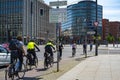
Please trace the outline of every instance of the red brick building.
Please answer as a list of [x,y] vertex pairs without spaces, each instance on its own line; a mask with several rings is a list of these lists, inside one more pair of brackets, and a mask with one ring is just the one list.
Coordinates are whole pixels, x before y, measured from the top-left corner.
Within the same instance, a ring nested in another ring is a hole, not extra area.
[[102,33],[103,31],[102,39],[105,40],[106,38],[107,35],[108,37],[109,31],[109,20],[107,19],[103,19],[102,22]]
[[120,38],[120,22],[110,22],[109,28],[110,26],[110,32],[114,37],[116,40],[119,36]]
[[107,19],[103,19],[102,22],[102,29],[103,33],[102,38],[104,41],[108,35],[111,34],[113,36],[115,37],[113,38],[117,39],[119,36],[120,38],[120,22],[116,21],[112,21],[112,22]]

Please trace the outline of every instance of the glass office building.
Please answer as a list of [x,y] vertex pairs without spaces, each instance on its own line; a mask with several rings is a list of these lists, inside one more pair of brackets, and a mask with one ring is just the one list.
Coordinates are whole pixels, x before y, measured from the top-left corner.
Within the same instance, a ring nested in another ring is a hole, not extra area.
[[0,42],[2,42],[9,41],[10,39],[19,35],[23,36],[24,40],[25,41],[26,41],[31,38],[33,39],[42,40],[40,39],[44,40],[48,38],[52,39],[55,38],[56,35],[54,34],[56,33],[55,30],[55,25],[50,23],[49,22],[49,11],[50,7],[43,2],[45,1],[39,0],[0,0]]
[[[88,40],[91,39],[91,35],[94,35],[90,33],[93,33],[95,30],[94,22],[96,22],[96,3],[95,1],[87,0],[83,0],[85,1],[81,1],[76,4],[74,4],[67,6],[67,22],[65,23],[63,23],[62,28],[63,34],[68,32],[70,34],[66,35],[70,37],[70,39],[77,41],[77,43],[80,43],[85,37],[87,35]],[[102,7],[101,5],[97,5],[98,9],[97,10],[97,20],[99,23],[97,28],[98,30],[98,34],[101,35],[102,35]]]
[[19,34],[22,34],[22,25],[23,17],[22,19],[23,13],[22,14],[23,10],[23,0],[0,0],[0,42],[1,42],[4,41],[2,42],[6,41],[6,38],[8,41],[11,37],[11,35],[16,36]]

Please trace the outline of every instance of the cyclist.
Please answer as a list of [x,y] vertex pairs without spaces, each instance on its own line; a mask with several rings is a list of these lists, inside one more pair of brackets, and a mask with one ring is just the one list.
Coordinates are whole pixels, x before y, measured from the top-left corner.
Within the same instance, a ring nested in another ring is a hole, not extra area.
[[40,50],[37,45],[34,41],[35,40],[30,40],[27,45],[27,50],[28,54],[32,54],[33,58],[33,59],[31,57],[31,55],[29,59],[32,59],[32,60],[30,60],[30,64],[34,64],[34,63],[36,56],[35,47],[39,52]]
[[[17,39],[13,39],[10,41],[9,48],[11,51],[11,62],[9,63],[11,64],[15,61],[13,60],[19,59],[19,67],[17,68],[16,75],[17,73],[17,72],[21,70],[23,61],[23,56],[25,55],[25,51],[24,44],[22,41],[22,37],[20,36],[18,36]],[[9,68],[10,65],[8,67]]]
[[[53,59],[53,53],[52,49],[56,50],[55,49],[55,48],[51,41],[50,42],[49,40],[45,46],[45,53],[48,52],[46,53],[50,53],[50,55]],[[46,54],[44,54],[44,55],[45,55]]]
[[21,50],[19,50],[19,55],[20,65],[19,69],[21,70],[23,61],[23,56],[25,56],[25,47],[23,42],[21,41],[23,40],[21,36],[18,36],[17,39],[19,41],[20,45],[18,45]]

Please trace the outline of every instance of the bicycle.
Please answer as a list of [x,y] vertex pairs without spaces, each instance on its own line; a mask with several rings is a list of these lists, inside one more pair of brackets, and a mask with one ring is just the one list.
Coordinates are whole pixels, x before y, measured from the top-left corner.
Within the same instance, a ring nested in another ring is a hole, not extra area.
[[74,57],[76,53],[76,49],[74,48],[72,48],[72,57]]
[[51,53],[45,52],[44,55],[44,69],[48,69],[49,66],[52,67],[54,62],[54,58],[49,54]]
[[[30,53],[27,54],[26,65],[28,71],[30,69],[31,70],[33,65],[34,66],[35,66],[36,69],[38,65],[38,57],[36,55],[34,62],[33,61],[33,55]],[[34,51],[37,52],[39,51]]]
[[9,64],[11,65],[7,67],[5,71],[5,80],[14,80],[15,76],[19,78],[17,79],[22,79],[24,76],[26,71],[26,67],[24,63],[22,63],[22,67],[20,71],[18,69],[19,66],[17,65],[19,62],[17,58],[16,60],[13,60],[15,61],[11,64]]

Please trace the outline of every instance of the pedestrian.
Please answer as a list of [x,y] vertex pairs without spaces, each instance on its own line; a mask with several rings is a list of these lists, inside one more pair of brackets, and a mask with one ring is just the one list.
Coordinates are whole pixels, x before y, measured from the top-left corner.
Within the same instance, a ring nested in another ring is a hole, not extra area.
[[83,43],[83,54],[87,54],[87,42],[85,40]]
[[91,40],[90,45],[90,51],[92,51],[93,43]]
[[74,57],[76,53],[76,50],[77,46],[75,42],[73,42],[72,47],[72,57]]
[[60,59],[62,59],[62,50],[63,48],[64,50],[63,45],[60,41],[59,46],[59,47]]

